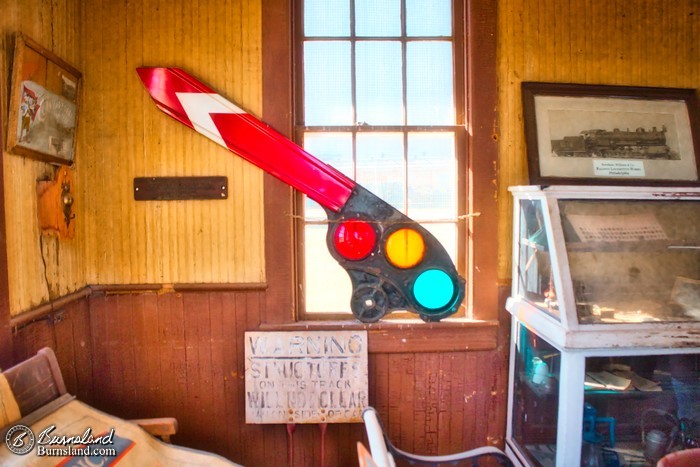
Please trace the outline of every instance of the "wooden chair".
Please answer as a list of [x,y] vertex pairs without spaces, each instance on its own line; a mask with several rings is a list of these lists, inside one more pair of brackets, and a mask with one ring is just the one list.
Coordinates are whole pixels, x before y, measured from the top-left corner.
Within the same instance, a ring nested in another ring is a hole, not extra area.
[[454,464],[466,461],[471,461],[472,465],[477,466],[482,459],[493,457],[502,465],[510,466],[514,465],[506,453],[495,447],[487,446],[449,455],[429,456],[412,454],[397,448],[393,445],[384,431],[374,408],[368,407],[363,412],[363,417],[369,442],[372,460],[378,467],[395,467],[395,458],[404,460],[411,464],[428,465],[435,466],[441,464]]
[[[50,348],[46,347],[39,350],[36,355],[2,372],[8,382],[25,423],[33,423],[75,398],[68,393],[54,351]],[[156,418],[131,420],[150,434],[160,438],[164,441],[169,442],[171,436],[175,434],[178,428],[177,419],[170,417]],[[9,427],[0,427],[0,439],[4,439],[5,433]]]

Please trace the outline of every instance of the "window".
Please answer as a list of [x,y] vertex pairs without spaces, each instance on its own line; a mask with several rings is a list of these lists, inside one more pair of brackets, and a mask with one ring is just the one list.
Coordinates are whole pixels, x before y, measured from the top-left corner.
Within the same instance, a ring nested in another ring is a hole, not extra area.
[[[464,276],[464,223],[457,221],[465,209],[464,182],[460,174],[465,172],[463,73],[463,56],[457,20],[461,16],[449,0],[304,0],[298,28],[296,138],[309,152],[338,169],[428,229],[446,248]],[[349,313],[349,299],[352,289],[349,277],[330,255],[326,246],[326,216],[322,206],[304,198],[300,232],[304,245],[298,253],[303,273],[299,274],[302,305],[306,315]]]

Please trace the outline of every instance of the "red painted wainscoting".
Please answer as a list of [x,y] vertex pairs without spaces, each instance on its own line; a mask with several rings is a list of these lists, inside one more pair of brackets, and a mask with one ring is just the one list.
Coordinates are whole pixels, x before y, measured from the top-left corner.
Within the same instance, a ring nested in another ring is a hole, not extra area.
[[[46,344],[56,351],[69,391],[98,408],[124,418],[175,416],[179,422],[179,433],[173,437],[173,443],[211,451],[248,466],[288,466],[287,432],[284,426],[245,425],[243,332],[259,329],[265,297],[265,291],[210,291],[206,292],[169,292],[108,293],[97,292],[73,302],[43,319],[24,325],[14,335],[15,360],[26,358]],[[501,444],[504,432],[507,353],[502,343],[507,342],[506,325],[501,325],[498,348],[490,350],[408,353],[369,353],[370,403],[377,408],[394,443],[405,450],[428,454],[447,454],[487,444]],[[356,441],[366,440],[361,423],[328,426],[325,445],[325,465],[330,466],[356,466]],[[320,431],[317,425],[298,426],[294,434],[294,466],[321,465]]]

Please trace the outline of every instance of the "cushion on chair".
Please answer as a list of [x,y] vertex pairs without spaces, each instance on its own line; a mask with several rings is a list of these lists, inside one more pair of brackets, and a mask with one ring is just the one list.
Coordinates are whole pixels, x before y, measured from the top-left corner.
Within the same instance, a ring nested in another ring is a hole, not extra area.
[[[37,467],[52,467],[58,464],[65,466],[96,465],[104,465],[118,461],[120,467],[140,467],[148,465],[220,467],[237,465],[220,456],[210,453],[172,445],[159,441],[131,422],[107,414],[77,400],[72,400],[48,415],[29,425],[37,440],[37,445],[27,454],[21,456],[10,452],[4,442],[0,444],[0,463],[3,467],[31,465]],[[48,433],[49,436],[82,436],[88,428],[94,437],[109,436],[113,442],[105,445],[95,445],[96,448],[108,448],[116,450],[116,457],[96,455],[87,457],[83,455],[69,452],[66,448],[81,448],[81,446],[65,446],[60,444],[44,445],[42,449],[56,449],[49,455],[39,455],[39,437],[42,432],[52,426],[56,428]],[[109,434],[113,428],[113,435]]]
[[20,410],[6,377],[0,372],[0,428],[1,428],[20,419],[21,415]]

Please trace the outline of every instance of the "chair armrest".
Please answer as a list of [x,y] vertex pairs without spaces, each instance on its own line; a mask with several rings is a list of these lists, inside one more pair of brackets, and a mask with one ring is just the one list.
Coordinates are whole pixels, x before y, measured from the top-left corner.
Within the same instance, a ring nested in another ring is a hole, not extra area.
[[418,455],[401,450],[392,444],[382,426],[375,409],[371,406],[364,409],[362,415],[365,425],[372,458],[378,467],[395,467],[395,462],[394,458],[404,460],[412,465],[416,463],[427,465],[452,464],[468,460],[472,460],[472,465],[477,465],[479,457],[493,457],[499,464],[511,467],[513,463],[506,453],[494,446],[485,446],[458,453],[447,455]]
[[164,442],[170,442],[170,436],[176,434],[178,427],[178,423],[176,419],[172,417],[164,417],[160,418],[132,419],[130,422],[137,424],[152,436],[160,437]]

